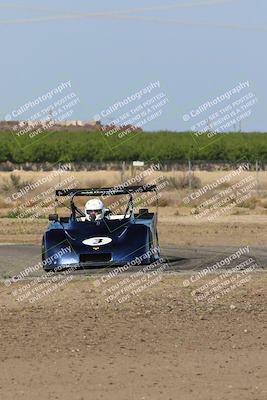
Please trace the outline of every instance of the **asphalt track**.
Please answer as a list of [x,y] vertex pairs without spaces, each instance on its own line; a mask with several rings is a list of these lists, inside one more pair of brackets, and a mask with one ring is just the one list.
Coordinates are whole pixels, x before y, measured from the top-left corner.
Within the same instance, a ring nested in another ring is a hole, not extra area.
[[[161,247],[162,255],[167,264],[164,273],[177,272],[175,273],[188,272],[196,272],[212,266],[230,256],[237,251],[239,247],[220,246],[194,247],[180,247],[172,245]],[[40,246],[35,244],[0,244],[0,279],[10,278],[17,275],[22,271],[29,267],[34,266],[40,262]],[[247,259],[252,258],[257,264],[257,269],[262,271],[267,270],[267,249],[260,247],[250,247],[248,252],[235,259],[232,259],[229,265],[225,264],[221,269],[233,268]],[[99,275],[107,273],[107,268],[98,268],[74,271],[74,274],[78,276],[95,275]],[[40,268],[38,271],[28,275],[27,278],[35,277],[45,274]],[[131,272],[141,270],[144,266],[131,267]]]

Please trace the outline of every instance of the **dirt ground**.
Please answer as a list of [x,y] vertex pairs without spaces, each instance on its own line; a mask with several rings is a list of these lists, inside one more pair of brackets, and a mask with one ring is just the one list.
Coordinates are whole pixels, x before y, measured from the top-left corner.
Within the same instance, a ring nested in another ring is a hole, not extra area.
[[[129,400],[266,400],[267,396],[267,293],[266,289],[267,279],[265,272],[254,272],[250,281],[211,303],[204,300],[199,302],[191,293],[198,288],[197,284],[184,285],[185,279],[190,280],[190,276],[180,273],[163,274],[159,282],[120,304],[113,301],[108,302],[100,287],[96,286],[92,277],[76,277],[65,285],[33,304],[15,301],[14,293],[22,288],[22,283],[17,283],[7,287],[0,282],[0,399],[9,400],[55,400]],[[212,222],[202,221],[180,210],[178,215],[172,207],[160,208],[159,223],[160,244],[183,246],[247,246],[263,247],[267,245],[267,215],[256,215],[252,209],[248,215],[225,215]],[[0,243],[39,243],[48,221],[44,219],[24,220],[0,218]],[[120,285],[121,278],[114,278],[114,284]],[[213,277],[201,278],[201,285]]]
[[[89,279],[73,281],[52,294],[33,304],[16,302],[12,293],[20,288],[20,283],[8,288],[1,284],[0,309],[0,361],[1,365],[0,384],[0,398],[6,400],[60,399],[69,400],[123,400],[128,399],[197,400],[265,400],[267,396],[267,320],[266,316],[267,296],[266,287],[267,275],[256,273],[250,282],[211,304],[196,302],[191,293],[196,286],[183,287],[183,280],[189,276],[179,274],[164,276],[159,284],[150,287],[122,304],[107,302],[100,289]],[[116,283],[122,278],[114,278]]]

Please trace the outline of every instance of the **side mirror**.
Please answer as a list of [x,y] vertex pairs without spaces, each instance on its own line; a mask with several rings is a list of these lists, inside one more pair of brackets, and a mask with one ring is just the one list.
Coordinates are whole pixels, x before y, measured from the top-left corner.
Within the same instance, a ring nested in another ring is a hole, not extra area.
[[58,220],[58,214],[50,214],[49,217],[49,221],[52,221],[57,222]]
[[104,217],[106,217],[111,214],[111,211],[108,209],[107,208],[104,212]]
[[149,210],[146,208],[140,208],[139,211],[139,215],[145,215],[149,213]]

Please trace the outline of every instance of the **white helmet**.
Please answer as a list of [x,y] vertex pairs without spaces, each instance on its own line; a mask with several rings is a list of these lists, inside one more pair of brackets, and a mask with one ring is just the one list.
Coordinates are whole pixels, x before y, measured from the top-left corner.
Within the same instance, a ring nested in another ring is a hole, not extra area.
[[91,221],[99,220],[103,218],[104,216],[104,210],[105,210],[103,202],[99,199],[92,199],[88,201],[87,201],[85,205],[85,216],[86,220]]

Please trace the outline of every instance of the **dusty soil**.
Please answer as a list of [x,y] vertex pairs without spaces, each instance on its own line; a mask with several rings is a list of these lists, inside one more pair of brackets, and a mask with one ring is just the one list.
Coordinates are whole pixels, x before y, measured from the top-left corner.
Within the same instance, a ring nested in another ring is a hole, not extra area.
[[[154,400],[266,400],[267,396],[267,294],[266,289],[267,277],[265,273],[254,273],[250,282],[210,304],[204,301],[197,304],[190,291],[198,286],[183,287],[183,282],[188,276],[180,274],[172,275],[164,274],[160,282],[122,304],[108,303],[101,293],[101,288],[95,286],[93,278],[78,278],[33,304],[25,302],[17,303],[12,292],[21,288],[21,284],[14,284],[7,288],[0,282],[0,398],[6,400],[60,399],[65,400],[123,400],[127,399]],[[161,243],[183,246],[205,246],[236,245],[267,246],[267,217],[258,215],[224,216],[214,222],[197,221],[193,216],[174,215],[172,208],[165,208],[159,219],[159,230]],[[47,225],[46,219],[32,221],[0,218],[0,243],[40,243],[42,233]]]
[[[98,287],[89,279],[72,281],[52,294],[33,304],[16,302],[11,291],[20,289],[20,283],[7,288],[0,285],[0,339],[0,398],[6,400],[60,399],[69,400],[95,400],[156,399],[169,400],[173,399],[194,400],[265,400],[267,396],[267,321],[266,317],[267,295],[266,290],[267,278],[265,274],[256,273],[250,282],[211,304],[203,302],[197,304],[190,293],[195,286],[183,287],[183,280],[189,276],[183,275],[164,276],[161,282],[135,296],[129,301],[121,304],[107,303]],[[116,278],[115,283],[122,278]]]

